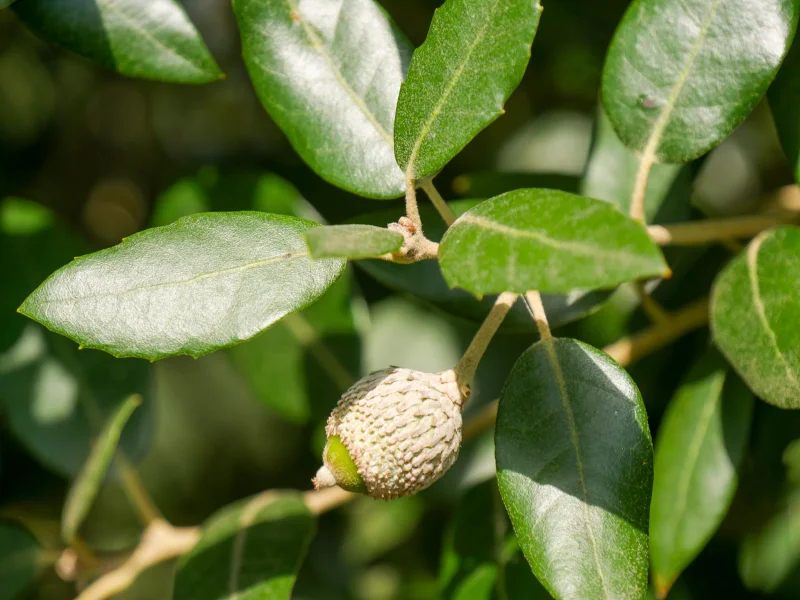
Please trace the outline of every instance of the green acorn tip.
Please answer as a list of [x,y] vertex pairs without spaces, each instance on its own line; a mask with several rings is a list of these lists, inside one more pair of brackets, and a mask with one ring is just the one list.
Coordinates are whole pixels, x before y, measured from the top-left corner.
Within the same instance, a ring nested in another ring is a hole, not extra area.
[[316,490],[337,485],[347,491],[358,493],[367,493],[367,487],[362,477],[358,472],[355,464],[339,436],[333,436],[328,439],[323,452],[323,464],[312,481]]

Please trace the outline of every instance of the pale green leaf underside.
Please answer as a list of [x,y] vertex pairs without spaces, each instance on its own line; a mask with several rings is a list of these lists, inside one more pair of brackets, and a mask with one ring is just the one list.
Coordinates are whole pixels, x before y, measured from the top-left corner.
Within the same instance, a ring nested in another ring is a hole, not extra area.
[[404,239],[401,233],[384,228],[370,225],[348,224],[313,228],[305,235],[312,258],[333,258],[337,257],[355,259],[376,257],[399,250]]
[[336,3],[289,0],[235,0],[234,5],[241,33],[244,59],[261,102],[306,163],[325,179],[338,186],[366,197],[389,198],[403,195],[406,179],[394,160],[393,135],[396,103],[412,49],[409,43],[378,4],[372,0],[342,0]]
[[630,5],[613,38],[603,70],[602,93],[605,108],[620,137],[630,148],[665,162],[685,162],[701,156],[727,137],[754,108],[766,91],[788,48],[797,24],[799,0],[755,0],[744,2],[721,0],[689,0],[664,2],[660,0],[636,0]]
[[652,476],[652,445],[642,398],[630,376],[605,354],[576,340],[558,338],[538,342],[519,358],[507,380],[500,402],[496,427],[496,460],[500,491],[522,549],[536,576],[557,600],[583,600],[590,598],[640,599],[647,587],[647,532]]
[[398,164],[411,176],[419,178],[436,173],[479,132],[503,113],[503,105],[523,77],[530,55],[530,48],[538,26],[541,9],[538,0],[448,0],[435,13],[425,43],[414,52],[406,81],[402,85],[397,106],[394,149]]
[[87,347],[99,348],[117,356],[134,356],[153,360],[179,354],[199,356],[253,337],[281,318],[314,302],[340,274],[346,261],[335,259],[311,260],[303,234],[316,223],[292,217],[255,212],[229,213],[205,213],[185,217],[172,224],[139,232],[112,248],[81,257],[54,273],[20,306],[20,312]]
[[731,261],[719,275],[713,287],[711,306],[711,326],[715,341],[722,352],[753,391],[764,400],[781,408],[800,408],[800,330],[797,325],[800,312],[800,297],[797,290],[797,283],[800,279],[800,227],[785,226],[762,233],[752,241],[745,251]]
[[668,590],[680,573],[699,553],[718,528],[729,507],[738,484],[738,470],[747,445],[753,406],[753,395],[734,373],[715,349],[710,348],[692,369],[670,403],[660,428],[656,443],[654,480],[650,519],[650,541],[653,578],[657,589]]
[[61,528],[62,540],[67,544],[72,544],[80,526],[88,514],[100,488],[104,478],[117,450],[123,428],[134,411],[142,402],[141,396],[132,395],[122,403],[111,417],[94,443],[88,458],[69,491],[66,498],[62,516]]
[[255,497],[224,508],[214,515],[204,524],[202,537],[192,551],[180,561],[175,581],[173,600],[289,600],[299,567],[315,529],[315,521],[305,504],[301,494],[292,492],[277,492]]
[[18,0],[13,9],[29,27],[47,39],[124,75],[178,83],[206,83],[220,79],[223,75],[181,5],[174,0]]
[[633,221],[608,202],[583,197],[556,190],[522,189],[507,193],[482,203],[462,215],[447,232],[440,245],[439,258],[443,275],[451,287],[460,287],[478,296],[510,290],[522,293],[531,289],[554,294],[579,289],[609,288],[626,281],[644,277],[665,275],[668,269],[660,251],[654,244],[641,224]]

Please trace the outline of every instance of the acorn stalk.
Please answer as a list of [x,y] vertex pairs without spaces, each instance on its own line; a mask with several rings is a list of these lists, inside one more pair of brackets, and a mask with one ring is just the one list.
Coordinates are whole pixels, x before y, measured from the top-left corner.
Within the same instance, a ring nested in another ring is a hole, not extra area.
[[323,464],[313,481],[316,489],[337,485],[346,490],[388,500],[416,493],[430,486],[450,468],[457,458],[462,438],[462,410],[470,394],[471,383],[479,361],[494,334],[516,298],[516,294],[507,293],[501,295],[457,367],[438,373],[430,373],[397,367],[392,367],[371,373],[351,386],[343,395],[329,417],[326,429],[327,440],[323,453]]

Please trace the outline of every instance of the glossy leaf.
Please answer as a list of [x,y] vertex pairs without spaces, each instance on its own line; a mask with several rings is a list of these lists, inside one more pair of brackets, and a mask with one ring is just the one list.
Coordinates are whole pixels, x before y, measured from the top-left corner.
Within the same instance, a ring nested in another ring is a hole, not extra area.
[[761,0],[746,2],[725,2],[717,0],[689,0],[683,1],[635,0],[627,10],[612,40],[603,70],[602,93],[605,108],[619,136],[628,147],[658,161],[682,163],[703,155],[729,135],[754,108],[766,91],[788,49],[797,24],[799,1],[795,0]]
[[203,526],[202,537],[190,553],[181,559],[176,576],[173,600],[255,600],[265,598],[272,600],[289,600],[297,573],[314,531],[316,523],[299,493],[277,492],[254,497],[224,508],[210,518]]
[[663,419],[656,443],[654,479],[650,521],[650,541],[653,576],[656,588],[663,598],[680,573],[699,553],[713,535],[726,514],[738,485],[738,471],[747,446],[753,407],[753,395],[714,349],[709,349],[692,369],[672,400]]
[[17,599],[34,584],[39,568],[39,563],[42,552],[35,538],[23,528],[10,522],[0,522],[0,582],[0,600],[13,600]]
[[652,477],[652,444],[642,399],[631,377],[605,354],[576,340],[557,338],[535,344],[520,357],[507,380],[500,401],[496,427],[496,459],[500,491],[520,545],[537,578],[557,600],[596,598],[640,599],[645,592],[648,572],[647,533]]
[[264,106],[305,162],[323,178],[340,187],[368,197],[389,198],[402,195],[405,185],[404,176],[393,159],[393,134],[395,111],[400,85],[405,75],[411,50],[409,43],[378,4],[372,0],[345,0],[336,4],[300,2],[296,0],[235,0],[234,5],[241,33],[244,59],[257,92]]
[[399,250],[404,239],[401,233],[384,228],[368,225],[348,224],[313,228],[305,235],[312,258],[333,258],[337,257],[355,259],[376,257]]
[[180,4],[174,0],[20,0],[14,4],[14,10],[26,25],[46,39],[127,76],[181,83],[205,83],[218,80],[223,76],[200,36]]
[[521,189],[493,198],[469,210],[454,223],[443,238],[439,251],[439,260],[444,277],[451,287],[460,287],[478,296],[510,290],[522,293],[533,289],[549,293],[564,293],[577,289],[610,288],[625,281],[652,276],[663,276],[669,272],[661,252],[650,239],[644,227],[630,219],[608,203],[555,190]]
[[141,396],[132,395],[122,403],[108,421],[94,443],[87,460],[74,482],[66,497],[62,518],[62,539],[68,546],[72,544],[79,529],[89,512],[115,455],[123,429],[133,412],[142,402]]
[[740,547],[739,562],[739,572],[742,580],[748,588],[767,593],[775,591],[800,563],[800,486],[794,486],[780,502],[778,510],[759,530],[747,536]]
[[[584,196],[608,201],[616,205],[623,213],[628,214],[640,160],[639,155],[625,146],[615,132],[604,110],[600,108],[595,126],[592,146],[580,192]],[[646,219],[648,223],[664,223],[688,221],[691,215],[690,199],[691,191],[691,180],[688,167],[664,164],[657,164],[652,167],[648,181],[645,203]]]
[[753,391],[764,400],[781,408],[800,408],[800,332],[797,327],[797,316],[800,312],[800,303],[796,283],[800,278],[800,228],[788,226],[767,231],[756,237],[742,253],[731,261],[719,275],[713,287],[711,305],[711,326],[715,341],[722,352]]
[[[478,299],[463,290],[451,289],[443,278],[438,261],[429,260],[406,265],[402,265],[380,260],[359,261],[358,266],[389,288],[412,295],[445,311],[480,323],[485,318],[494,302],[493,298]],[[578,319],[600,306],[609,297],[609,292],[602,291],[594,292],[573,291],[565,295],[543,294],[543,300],[550,323],[553,327]],[[419,208],[425,227],[425,235],[435,241],[440,240],[445,231],[445,225],[432,206],[424,205]],[[516,303],[503,323],[505,328],[535,330],[535,325],[523,303]],[[393,209],[360,216],[359,221],[379,225],[395,221],[403,214],[400,210]],[[460,200],[448,204],[459,216],[479,203],[475,200]]]
[[86,347],[99,348],[119,357],[132,356],[153,360],[179,354],[199,356],[253,337],[284,316],[314,302],[340,274],[345,261],[333,259],[310,260],[303,235],[314,223],[302,219],[254,212],[193,214],[167,226],[147,230],[127,238],[118,246],[76,259],[46,280],[22,305],[19,311]]
[[779,138],[795,176],[796,180],[800,182],[800,43],[796,38],[783,64],[769,90],[767,95]]
[[502,114],[504,103],[520,82],[529,60],[531,45],[538,26],[541,9],[538,0],[447,0],[435,13],[425,43],[414,52],[406,81],[402,85],[398,101],[394,145],[397,162],[408,175],[418,178],[434,174],[447,164],[475,135]]

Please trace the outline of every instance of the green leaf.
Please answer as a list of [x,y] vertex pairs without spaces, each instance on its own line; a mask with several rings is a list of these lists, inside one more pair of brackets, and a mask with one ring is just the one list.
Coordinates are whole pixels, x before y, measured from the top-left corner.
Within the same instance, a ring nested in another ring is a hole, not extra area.
[[[598,111],[592,146],[580,192],[584,196],[608,201],[616,205],[623,213],[628,214],[640,161],[640,157],[621,142],[602,107]],[[652,167],[648,181],[645,203],[646,219],[648,223],[664,223],[688,221],[691,215],[690,201],[691,183],[689,168],[676,165],[657,164]]]
[[90,511],[118,447],[123,428],[134,411],[142,402],[142,397],[138,395],[131,395],[123,402],[107,422],[93,445],[87,460],[71,487],[66,498],[62,516],[61,528],[62,540],[71,546],[81,525]]
[[800,486],[795,486],[781,499],[778,511],[757,531],[747,536],[740,547],[739,560],[739,573],[747,588],[768,593],[775,591],[800,563]]
[[41,550],[35,538],[27,531],[21,527],[9,522],[0,522],[0,582],[0,600],[13,600],[18,598],[33,585],[38,574],[41,555]]
[[[90,453],[91,442],[101,430],[108,417],[133,393],[148,397],[151,368],[145,361],[133,360],[119,361],[101,352],[81,351],[62,337],[52,334],[35,324],[29,323],[17,343],[8,351],[0,356],[0,400],[13,432],[35,458],[52,470],[71,477],[78,473]],[[149,447],[153,436],[153,408],[150,402],[146,402],[132,418],[121,439],[121,446],[129,458],[140,459]]]
[[350,562],[360,565],[371,563],[408,540],[414,533],[425,512],[425,504],[420,496],[411,496],[398,499],[388,503],[383,502],[379,503],[368,497],[360,496],[347,508],[347,520],[348,524],[342,546],[342,552]]
[[555,190],[523,189],[507,193],[484,202],[466,212],[449,229],[441,242],[439,257],[442,273],[450,286],[462,288],[478,296],[507,290],[523,293],[529,289],[550,293],[564,293],[577,289],[610,288],[625,281],[652,276],[664,276],[669,270],[660,251],[641,224],[630,219],[609,203]]
[[220,79],[223,75],[181,5],[173,0],[20,0],[14,4],[14,10],[27,26],[48,40],[124,75],[177,83],[207,83]]
[[[360,261],[357,265],[386,286],[400,292],[409,293],[422,300],[450,313],[478,322],[485,318],[494,302],[493,298],[476,299],[473,295],[457,289],[451,289],[443,278],[438,261],[429,260],[406,265],[396,264],[381,260]],[[609,296],[609,291],[587,292],[574,291],[566,295],[543,295],[543,300],[551,326],[557,326],[580,318],[600,306]],[[425,235],[436,242],[445,234],[445,225],[432,206],[422,204],[420,211],[425,227]],[[516,303],[504,322],[504,327],[535,331],[535,325],[523,303]],[[377,225],[395,221],[404,214],[401,210],[391,209],[360,216],[357,220]],[[460,200],[448,204],[458,216],[479,204],[477,200]]]
[[711,302],[711,328],[718,347],[753,391],[764,400],[781,408],[800,408],[800,332],[797,326],[797,316],[800,312],[800,297],[797,293],[797,283],[800,279],[800,227],[785,226],[767,231],[756,237],[742,253],[731,261],[718,276],[713,287]]
[[306,235],[306,239],[312,258],[333,258],[337,257],[355,259],[376,257],[399,250],[404,239],[401,233],[387,229],[370,225],[350,224],[312,228]]
[[207,213],[184,217],[173,224],[144,231],[125,239],[120,245],[76,259],[46,280],[22,305],[19,311],[86,347],[99,348],[119,357],[132,356],[154,360],[178,354],[198,356],[233,345],[256,335],[282,317],[314,302],[341,273],[345,261],[333,259],[310,260],[303,234],[316,223],[292,217],[253,212]]
[[261,102],[306,163],[327,181],[352,192],[373,198],[392,198],[403,194],[406,182],[394,159],[393,140],[395,108],[401,83],[406,73],[411,46],[380,6],[371,0],[344,0],[333,5],[322,3],[305,3],[294,0],[235,0],[234,5],[241,33],[244,59]]
[[796,180],[800,182],[800,42],[796,39],[774,81],[768,91],[767,95],[779,138],[795,176]]
[[214,515],[204,524],[202,537],[189,554],[181,559],[176,576],[173,600],[289,600],[299,567],[315,530],[315,521],[305,504],[301,494],[292,492],[277,492],[256,496],[224,508]]
[[715,349],[709,349],[691,370],[668,407],[656,441],[654,480],[650,522],[651,555],[654,583],[663,598],[681,572],[699,553],[714,534],[726,514],[738,485],[738,471],[748,442],[754,397]]
[[798,0],[755,0],[747,2],[727,2],[719,0],[687,0],[679,2],[664,2],[660,0],[635,0],[629,7],[616,31],[608,52],[603,72],[602,89],[603,102],[610,119],[623,142],[632,149],[643,154],[643,160],[683,163],[703,155],[729,135],[754,108],[766,91],[789,47],[798,19]]
[[500,491],[522,549],[536,576],[558,600],[597,598],[640,599],[646,590],[648,565],[647,534],[652,477],[652,444],[642,399],[631,377],[605,354],[577,340],[555,338],[537,343],[520,357],[507,380],[500,402],[496,427],[496,459]]
[[417,178],[433,175],[443,167],[478,133],[503,113],[503,105],[521,80],[530,57],[530,48],[538,26],[541,10],[538,0],[447,0],[435,13],[425,43],[415,51],[398,99],[394,146],[397,162],[409,176]]

